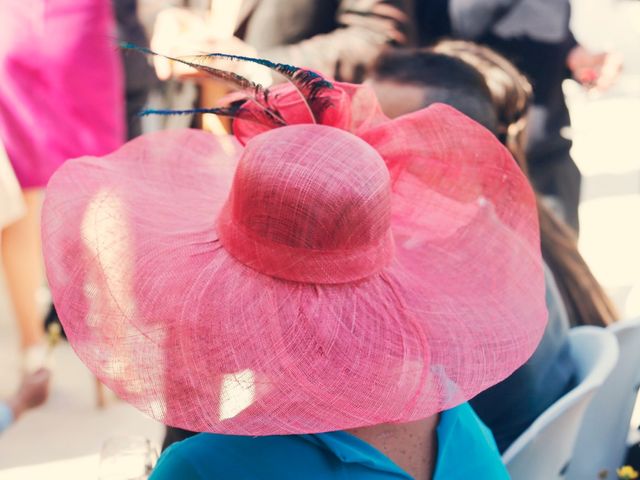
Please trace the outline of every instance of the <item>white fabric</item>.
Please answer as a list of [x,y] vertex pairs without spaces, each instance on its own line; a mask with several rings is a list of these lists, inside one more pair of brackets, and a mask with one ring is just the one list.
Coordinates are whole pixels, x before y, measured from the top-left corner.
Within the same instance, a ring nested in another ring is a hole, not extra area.
[[5,150],[0,141],[0,230],[21,217],[24,213],[25,207],[22,198],[21,191]]
[[503,460],[514,480],[550,480],[563,478],[563,472],[571,457],[578,430],[585,411],[594,394],[607,378],[617,362],[618,356],[618,346],[615,336],[606,329],[588,326],[574,328],[570,333],[569,337],[572,353],[577,369],[577,386],[561,398],[544,412],[507,450],[503,455]]
[[619,339],[620,356],[615,368],[594,397],[585,414],[575,447],[572,462],[567,475],[568,480],[580,480],[588,478],[598,478],[598,473],[604,470],[609,472],[609,478],[614,478],[616,469],[623,465],[626,452],[626,441],[629,433],[631,417],[636,400],[640,381],[640,318],[616,323],[607,328]]

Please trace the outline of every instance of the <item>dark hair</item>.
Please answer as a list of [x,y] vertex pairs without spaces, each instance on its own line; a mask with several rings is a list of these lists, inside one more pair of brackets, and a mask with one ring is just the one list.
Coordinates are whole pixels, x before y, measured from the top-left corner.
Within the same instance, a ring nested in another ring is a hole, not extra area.
[[433,51],[451,56],[467,63],[481,74],[487,86],[493,107],[496,113],[498,120],[496,135],[511,151],[523,170],[527,172],[524,148],[525,142],[524,134],[527,114],[532,100],[533,91],[530,82],[511,62],[493,50],[485,46],[462,40],[442,40],[432,47]]
[[[541,248],[544,259],[553,273],[560,291],[572,325],[584,324],[605,326],[617,320],[618,315],[612,302],[594,276],[578,250],[576,233],[537,198],[541,236]],[[532,89],[530,83],[516,67],[503,57],[487,47],[464,41],[443,40],[434,46],[432,50],[463,60],[477,69],[484,77],[490,92],[492,103],[499,119],[498,136],[510,151],[525,173],[528,169],[524,149],[527,112],[532,99]]]
[[474,68],[466,62],[448,55],[437,53],[427,49],[386,49],[378,58],[373,67],[372,74],[376,80],[388,80],[403,84],[410,84],[424,87],[425,96],[423,100],[424,104],[443,103],[450,105],[473,119],[495,133],[498,125],[496,114],[490,99],[491,95],[483,76]]

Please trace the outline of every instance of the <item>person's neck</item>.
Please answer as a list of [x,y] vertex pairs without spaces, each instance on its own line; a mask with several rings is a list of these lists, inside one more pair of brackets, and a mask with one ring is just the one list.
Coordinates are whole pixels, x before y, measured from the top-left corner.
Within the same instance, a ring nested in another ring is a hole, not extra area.
[[435,467],[437,448],[437,441],[436,428],[440,417],[436,415],[425,419],[409,423],[395,424],[383,424],[346,430],[349,433],[365,441],[383,453],[401,468],[417,480],[427,480],[432,478]]

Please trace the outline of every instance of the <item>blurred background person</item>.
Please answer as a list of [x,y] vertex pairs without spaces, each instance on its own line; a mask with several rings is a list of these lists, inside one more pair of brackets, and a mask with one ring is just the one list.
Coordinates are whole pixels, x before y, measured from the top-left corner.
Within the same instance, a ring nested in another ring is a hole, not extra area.
[[[374,67],[371,81],[385,113],[393,117],[416,110],[432,103],[439,102],[450,104],[491,130],[508,148],[525,173],[531,173],[526,151],[532,96],[532,87],[524,75],[504,57],[488,48],[467,41],[441,41],[429,50],[391,50],[381,55]],[[554,275],[572,326],[590,324],[604,327],[618,319],[618,312],[580,254],[575,233],[544,204],[539,201],[539,210],[543,256]]]
[[[238,0],[238,8],[226,9],[232,17],[224,19],[232,35],[227,38],[214,29],[210,19],[221,29],[220,22],[212,19],[222,2],[204,2],[205,8],[193,11],[179,8],[167,9],[160,12],[156,21],[151,44],[153,49],[167,55],[189,55],[206,52],[220,52],[260,57],[275,61],[313,69],[342,81],[361,82],[367,69],[385,46],[407,44],[414,40],[415,33],[412,22],[412,0]],[[156,59],[156,71],[162,80],[174,75],[196,74],[191,70],[186,71],[182,66]]]
[[617,55],[589,52],[578,44],[569,28],[570,16],[570,0],[551,0],[543,2],[538,0],[427,0],[417,3],[420,43],[428,45],[443,37],[464,39],[487,45],[506,57],[528,77],[533,87],[533,102],[531,106],[526,150],[530,177],[535,187],[565,222],[577,231],[579,227],[578,210],[580,195],[581,175],[570,154],[571,142],[569,131],[570,119],[562,88],[562,81],[572,75],[583,84],[603,89],[611,85],[620,69],[621,61]]
[[[530,360],[506,380],[482,393],[472,400],[471,404],[494,434],[499,448],[502,452],[547,408],[573,387],[575,368],[571,359],[567,335],[570,323],[565,304],[570,306],[572,324],[591,324],[604,326],[618,319],[614,307],[578,252],[574,233],[543,204],[538,201],[543,256],[551,268],[546,270],[546,302],[549,313],[549,321],[540,345]],[[438,102],[452,105],[490,130],[507,146],[523,170],[527,172],[524,144],[527,132],[527,114],[531,99],[531,86],[524,76],[506,59],[488,48],[464,41],[442,41],[432,49],[391,50],[382,54],[375,65],[371,83],[381,101],[382,109],[393,118]]]
[[0,434],[23,415],[26,411],[37,407],[41,405],[47,400],[49,392],[50,374],[49,370],[45,369],[40,369],[32,373],[27,374],[23,379],[19,388],[15,394],[4,401],[0,401]]
[[2,231],[2,258],[10,296],[19,326],[24,370],[34,370],[43,363],[44,354],[42,316],[36,301],[36,293],[43,283],[40,235],[40,212],[43,188],[54,171],[67,159],[87,154],[104,154],[118,147],[124,139],[121,66],[112,42],[115,32],[110,3],[106,0],[56,0],[15,2],[10,0],[0,0],[0,136],[21,188],[26,210],[25,215]]

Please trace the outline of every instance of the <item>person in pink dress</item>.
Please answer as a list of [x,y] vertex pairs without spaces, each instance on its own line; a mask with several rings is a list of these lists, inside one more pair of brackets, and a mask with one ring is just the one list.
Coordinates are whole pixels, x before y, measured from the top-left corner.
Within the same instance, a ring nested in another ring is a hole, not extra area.
[[26,370],[37,368],[39,359],[43,357],[41,315],[34,299],[42,281],[40,231],[41,192],[52,174],[65,160],[84,155],[103,155],[117,148],[124,140],[124,121],[121,65],[115,45],[115,31],[110,2],[106,0],[0,0],[0,137],[21,188],[26,206],[26,215],[2,230],[2,259],[9,289],[19,326]]

